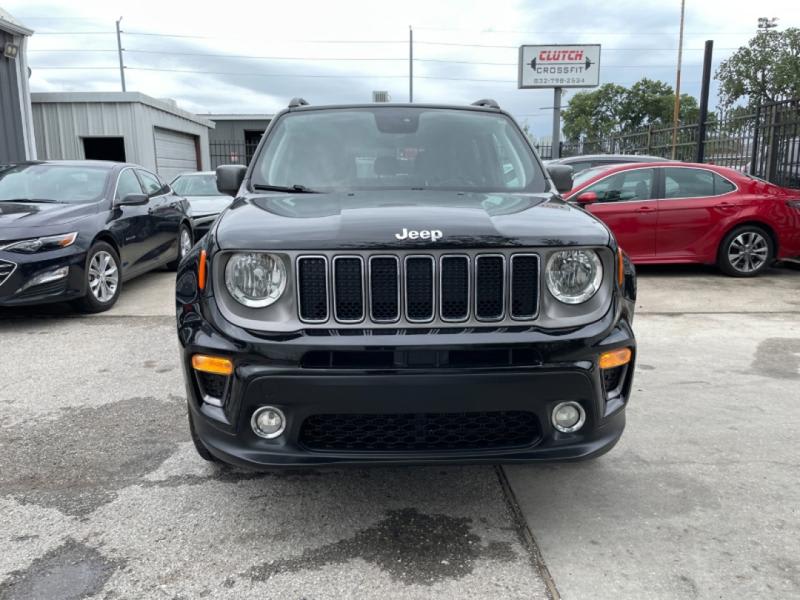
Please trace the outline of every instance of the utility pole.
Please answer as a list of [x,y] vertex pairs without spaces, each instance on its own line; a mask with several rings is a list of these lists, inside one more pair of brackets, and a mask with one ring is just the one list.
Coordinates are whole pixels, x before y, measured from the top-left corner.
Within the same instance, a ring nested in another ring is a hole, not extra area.
[[409,103],[413,103],[413,31],[412,26],[409,26]]
[[118,50],[119,64],[121,83],[122,91],[126,93],[126,86],[124,70],[123,57],[122,52],[120,22],[121,24],[122,16],[116,22],[116,31]]
[[704,160],[704,156],[706,137],[706,122],[708,118],[708,112],[709,94],[711,75],[711,68],[713,48],[713,40],[706,40],[705,45],[701,94],[699,112],[698,141],[696,157],[695,162],[702,163]]
[[672,147],[671,156],[672,160],[676,158],[677,133],[680,117],[680,85],[681,75],[682,53],[684,30],[685,4],[685,0],[681,0],[680,28],[677,67],[676,80],[675,99],[673,117]]
[[553,121],[552,127],[551,154],[551,159],[556,159],[560,158],[560,125],[561,101],[563,88],[557,87],[554,90]]

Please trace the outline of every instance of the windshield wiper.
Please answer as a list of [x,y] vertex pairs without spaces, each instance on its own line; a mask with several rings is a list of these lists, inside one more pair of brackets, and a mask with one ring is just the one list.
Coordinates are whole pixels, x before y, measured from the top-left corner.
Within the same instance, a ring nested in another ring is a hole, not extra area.
[[291,186],[280,186],[257,184],[253,184],[254,189],[268,191],[275,191],[291,193],[321,193],[317,191],[300,184],[295,184]]
[[31,203],[59,203],[60,201],[52,199],[34,198],[9,198],[7,199],[0,199],[0,202],[8,202]]

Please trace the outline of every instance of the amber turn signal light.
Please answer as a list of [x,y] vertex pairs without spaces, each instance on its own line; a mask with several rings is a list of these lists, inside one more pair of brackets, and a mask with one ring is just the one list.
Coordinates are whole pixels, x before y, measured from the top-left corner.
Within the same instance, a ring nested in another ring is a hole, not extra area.
[[632,356],[632,352],[630,348],[623,348],[619,349],[601,353],[599,360],[599,365],[601,369],[609,369],[625,365],[630,362]]
[[226,358],[197,354],[192,356],[192,365],[195,370],[208,373],[220,375],[231,375],[233,371],[233,362]]
[[200,290],[204,290],[206,282],[206,268],[207,258],[206,251],[202,250],[200,253],[198,269],[198,286]]
[[617,269],[618,271],[617,276],[618,284],[621,288],[624,283],[624,256],[622,250],[618,248],[618,262]]

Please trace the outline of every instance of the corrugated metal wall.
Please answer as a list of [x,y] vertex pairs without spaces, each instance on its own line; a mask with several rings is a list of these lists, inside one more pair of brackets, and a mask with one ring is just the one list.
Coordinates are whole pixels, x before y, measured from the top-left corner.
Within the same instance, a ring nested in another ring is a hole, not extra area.
[[137,162],[151,169],[155,167],[154,160],[148,165],[136,159],[141,155],[142,137],[140,133],[143,125],[136,120],[136,105],[131,103],[47,103],[33,103],[33,116],[37,147],[37,153],[40,159],[56,160],[85,158],[82,140],[83,136],[122,136],[124,140],[126,159],[132,162]]
[[155,127],[166,129],[197,136],[202,168],[209,168],[208,128],[201,124],[138,102],[33,102],[33,118],[39,159],[85,159],[82,137],[101,136],[123,136],[127,161],[139,164],[153,171],[157,171],[155,140]]
[[[21,161],[26,159],[25,152],[24,136],[20,103],[17,68],[17,60],[7,59],[0,54],[0,164]],[[5,47],[6,43],[14,41],[14,36],[4,31],[0,31],[0,50]]]
[[[224,120],[215,121],[215,129],[210,132],[210,142],[238,142],[245,143],[244,131],[247,130],[259,131],[263,132],[269,124],[269,120]],[[209,117],[213,120],[213,116]]]

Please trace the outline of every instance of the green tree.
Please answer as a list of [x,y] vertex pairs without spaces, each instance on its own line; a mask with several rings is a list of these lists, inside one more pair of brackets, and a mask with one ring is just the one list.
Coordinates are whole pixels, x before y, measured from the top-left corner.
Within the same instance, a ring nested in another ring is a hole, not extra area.
[[621,132],[624,115],[623,104],[627,90],[623,87],[615,84],[608,83],[591,92],[583,92],[575,94],[570,100],[567,107],[562,111],[564,137],[568,141],[577,141],[582,138],[591,140],[601,138],[612,134]]
[[715,75],[720,83],[720,101],[723,106],[730,106],[741,99],[746,99],[751,106],[763,101],[773,101],[783,96],[800,97],[800,28],[788,28],[783,31],[765,30],[759,33],[720,65]]
[[[632,132],[648,126],[667,127],[671,125],[673,116],[675,96],[673,88],[665,82],[644,78],[627,88],[614,84],[606,84],[591,92],[579,93],[573,96],[563,114],[563,129],[566,140],[571,141],[600,139],[611,135]],[[681,94],[680,120],[684,123],[693,123],[699,119],[699,105],[695,98],[687,94]]]

